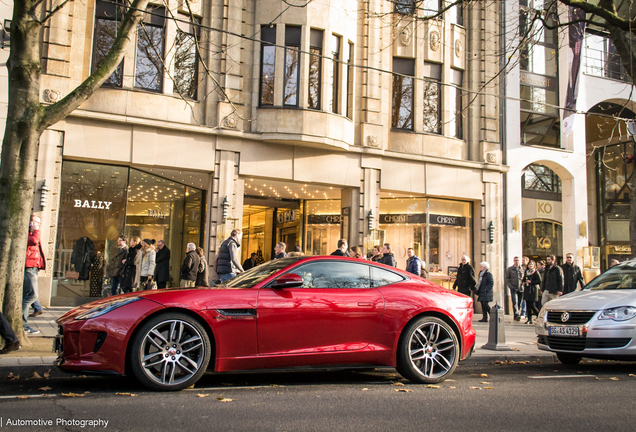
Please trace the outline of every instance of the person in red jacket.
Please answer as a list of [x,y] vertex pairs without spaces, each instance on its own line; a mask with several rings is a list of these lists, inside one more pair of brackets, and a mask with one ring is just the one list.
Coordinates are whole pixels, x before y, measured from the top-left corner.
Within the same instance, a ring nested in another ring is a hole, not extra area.
[[40,240],[40,228],[41,220],[38,216],[32,215],[30,224],[26,257],[23,287],[23,303],[22,307],[23,315],[23,325],[24,329],[27,334],[37,334],[39,331],[28,326],[27,319],[30,306],[37,300],[38,294],[38,274],[39,270],[45,270],[46,266],[46,262]]

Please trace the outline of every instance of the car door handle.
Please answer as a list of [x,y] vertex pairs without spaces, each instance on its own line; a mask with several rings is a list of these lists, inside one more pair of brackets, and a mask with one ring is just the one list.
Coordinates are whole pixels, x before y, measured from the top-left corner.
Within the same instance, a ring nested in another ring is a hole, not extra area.
[[373,303],[371,302],[358,302],[357,305],[361,307],[373,307]]

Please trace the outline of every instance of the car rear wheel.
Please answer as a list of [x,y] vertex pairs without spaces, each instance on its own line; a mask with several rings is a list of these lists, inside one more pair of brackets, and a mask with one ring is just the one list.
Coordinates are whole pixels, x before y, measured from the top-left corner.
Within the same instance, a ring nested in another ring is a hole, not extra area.
[[403,332],[400,339],[397,356],[397,370],[404,377],[415,382],[431,384],[440,382],[451,376],[458,363],[460,353],[459,344],[457,336],[449,324],[436,317],[421,317],[408,325]]
[[185,314],[179,313],[166,313],[154,317],[144,323],[135,336],[130,353],[130,359],[131,367],[136,378],[144,385],[152,389],[165,391],[180,390],[195,384],[206,371],[211,355],[211,346],[209,338],[205,330],[197,320]]
[[558,359],[562,364],[569,365],[574,365],[578,364],[582,359],[582,356],[566,353],[556,353]]

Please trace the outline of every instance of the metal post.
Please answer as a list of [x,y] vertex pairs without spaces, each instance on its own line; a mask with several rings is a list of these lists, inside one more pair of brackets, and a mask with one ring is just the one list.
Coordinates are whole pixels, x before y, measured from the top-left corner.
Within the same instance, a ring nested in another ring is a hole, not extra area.
[[485,349],[499,351],[511,351],[512,349],[505,344],[504,315],[503,308],[499,307],[498,301],[492,309],[489,324],[488,344],[483,345],[481,349]]

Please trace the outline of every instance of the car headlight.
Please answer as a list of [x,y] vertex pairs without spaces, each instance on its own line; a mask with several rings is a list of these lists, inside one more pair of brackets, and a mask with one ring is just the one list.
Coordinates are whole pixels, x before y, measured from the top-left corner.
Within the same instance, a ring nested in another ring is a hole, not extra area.
[[542,307],[538,315],[538,319],[544,319],[546,314],[547,314],[547,310],[544,305],[544,307]]
[[75,320],[85,320],[97,317],[105,314],[113,310],[128,304],[132,303],[141,299],[140,297],[133,297],[131,298],[126,298],[117,300],[107,303],[102,304],[76,317]]
[[636,307],[630,306],[623,306],[619,307],[613,308],[603,310],[598,318],[600,320],[608,320],[610,319],[616,321],[625,321],[636,317]]

